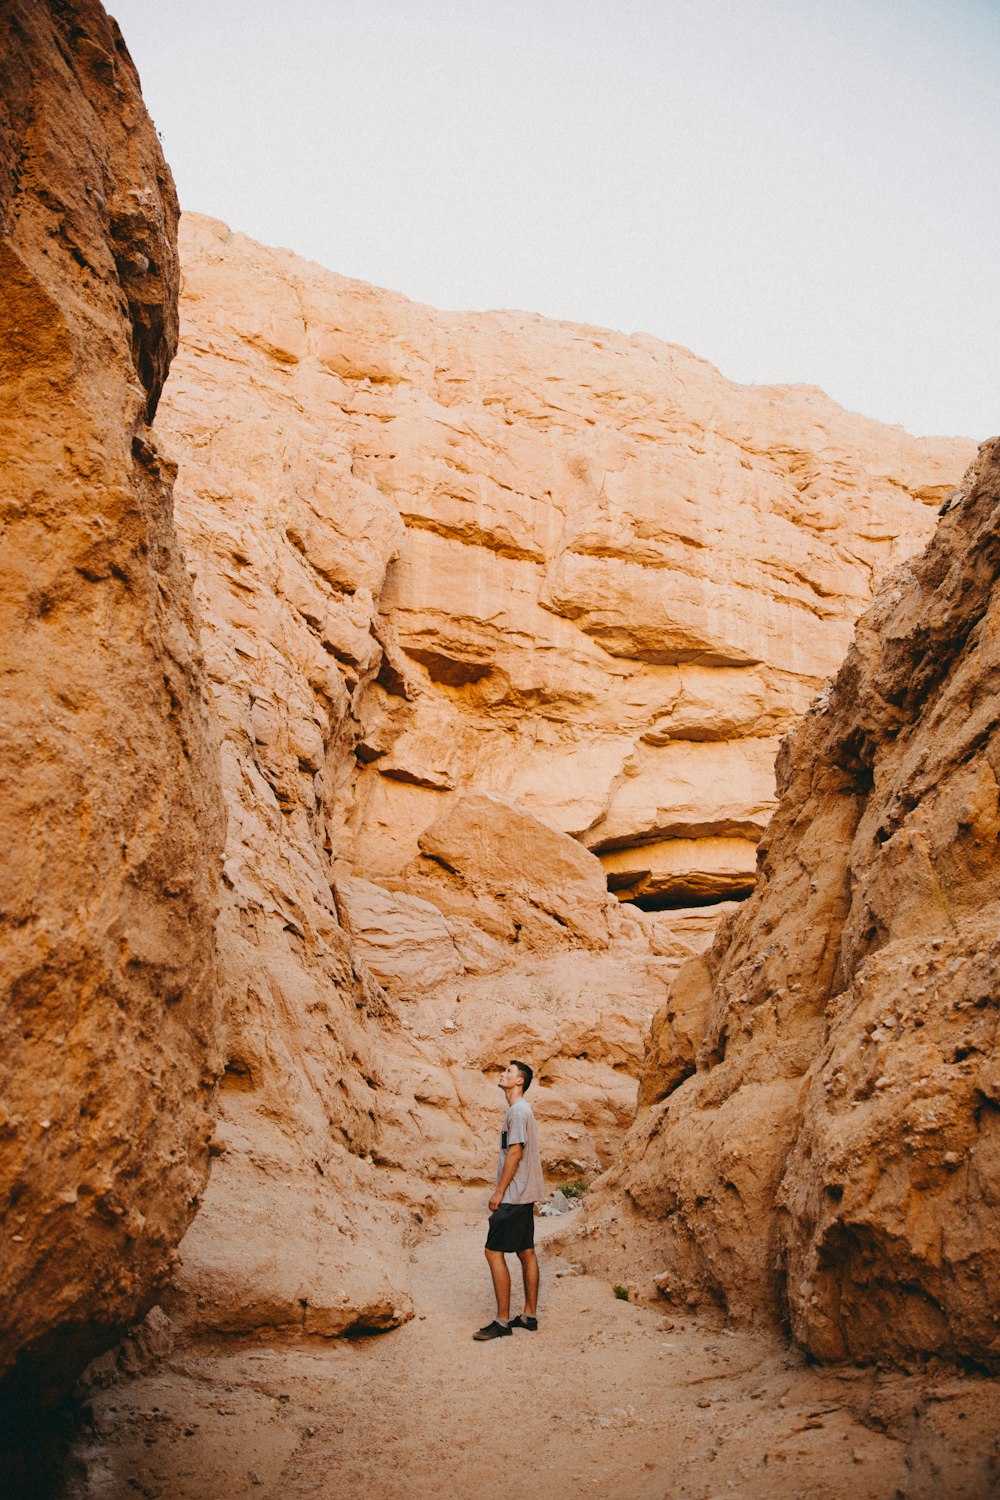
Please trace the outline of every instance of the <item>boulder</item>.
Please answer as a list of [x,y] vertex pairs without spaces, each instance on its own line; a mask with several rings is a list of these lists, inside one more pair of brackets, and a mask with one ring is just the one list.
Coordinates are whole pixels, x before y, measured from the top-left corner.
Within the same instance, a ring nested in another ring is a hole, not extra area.
[[470,793],[450,799],[447,810],[418,837],[419,857],[401,873],[411,888],[442,888],[441,900],[447,899],[497,936],[541,950],[554,941],[563,942],[563,935],[595,949],[607,948],[620,919],[616,903],[610,898],[600,862],[576,841],[504,799],[486,794]]

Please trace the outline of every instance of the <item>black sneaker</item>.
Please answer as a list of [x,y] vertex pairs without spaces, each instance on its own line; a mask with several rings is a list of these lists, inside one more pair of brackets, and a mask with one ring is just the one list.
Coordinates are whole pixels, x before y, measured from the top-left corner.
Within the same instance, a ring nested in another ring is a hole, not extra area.
[[510,1328],[515,1328],[524,1329],[528,1331],[537,1331],[538,1327],[537,1317],[523,1315],[519,1315],[511,1320]]
[[495,1320],[479,1330],[472,1336],[475,1341],[488,1341],[499,1337],[510,1336],[512,1331],[510,1326]]

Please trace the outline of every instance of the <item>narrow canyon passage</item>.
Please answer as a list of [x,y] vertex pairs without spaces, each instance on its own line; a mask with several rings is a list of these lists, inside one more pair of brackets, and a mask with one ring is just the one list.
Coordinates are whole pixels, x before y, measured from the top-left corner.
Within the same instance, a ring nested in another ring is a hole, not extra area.
[[[989,1500],[1000,1488],[1000,439],[920,438],[847,410],[813,385],[739,384],[681,345],[521,311],[441,312],[185,212],[119,25],[98,0],[0,0],[0,361],[4,365],[0,760],[7,770],[0,826],[0,1500],[491,1499],[526,1484],[546,1498]],[[546,1175],[586,1195],[579,1218],[541,1219],[541,1331],[474,1344],[493,1307],[482,1250],[499,1072],[530,1058]]]
[[983,1500],[996,1493],[995,1442],[998,1383],[944,1372],[922,1379],[857,1368],[818,1370],[778,1338],[728,1329],[721,1318],[626,1304],[605,1281],[572,1272],[573,1241],[546,1245],[565,1228],[560,1221],[538,1220],[543,1282],[540,1332],[477,1345],[470,1334],[493,1313],[483,1258],[482,1191],[459,1193],[413,1253],[416,1319],[386,1336],[298,1343],[196,1342],[175,1349],[157,1369],[94,1394],[94,1429],[75,1451],[71,1500],[129,1500],[137,1494],[169,1500],[309,1497],[313,1500],[500,1500],[516,1481],[556,1500],[583,1495],[679,1500],[788,1500],[800,1496],[836,1499]]

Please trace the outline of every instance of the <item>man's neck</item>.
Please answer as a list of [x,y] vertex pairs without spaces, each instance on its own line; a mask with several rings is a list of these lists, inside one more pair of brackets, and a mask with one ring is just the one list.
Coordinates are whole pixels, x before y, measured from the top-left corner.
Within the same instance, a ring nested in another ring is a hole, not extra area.
[[523,1096],[523,1089],[515,1085],[503,1090],[509,1107],[517,1100]]

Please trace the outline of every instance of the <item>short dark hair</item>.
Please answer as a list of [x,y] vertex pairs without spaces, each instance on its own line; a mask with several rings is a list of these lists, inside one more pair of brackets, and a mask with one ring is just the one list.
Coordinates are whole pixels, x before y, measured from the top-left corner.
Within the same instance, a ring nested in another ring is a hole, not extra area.
[[510,1060],[510,1066],[515,1067],[520,1071],[523,1083],[522,1093],[526,1093],[531,1083],[533,1076],[533,1071],[531,1067],[524,1062],[514,1059]]

